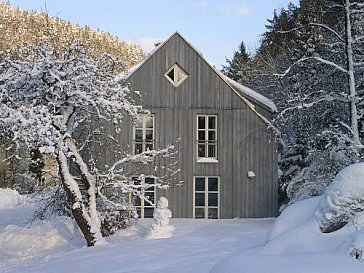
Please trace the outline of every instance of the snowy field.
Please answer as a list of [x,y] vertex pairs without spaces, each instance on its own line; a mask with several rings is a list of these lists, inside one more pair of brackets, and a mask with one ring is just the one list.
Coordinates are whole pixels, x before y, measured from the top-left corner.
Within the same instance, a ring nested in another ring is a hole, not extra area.
[[318,202],[318,198],[310,199],[290,207],[273,226],[274,219],[201,220],[172,219],[171,223],[176,227],[173,239],[146,240],[145,236],[152,222],[148,220],[139,221],[134,227],[124,230],[109,238],[107,244],[89,248],[85,247],[85,242],[72,220],[60,216],[44,223],[26,223],[34,209],[23,202],[21,197],[14,191],[0,189],[0,272],[5,273],[16,272],[59,273],[67,272],[71,273],[96,272],[141,273],[146,272],[169,273],[206,272],[222,273],[226,272],[263,273],[278,272],[301,273],[355,273],[364,272],[364,264],[345,254],[345,241],[351,233],[349,229],[325,236],[316,230],[314,222],[310,220],[310,214]]

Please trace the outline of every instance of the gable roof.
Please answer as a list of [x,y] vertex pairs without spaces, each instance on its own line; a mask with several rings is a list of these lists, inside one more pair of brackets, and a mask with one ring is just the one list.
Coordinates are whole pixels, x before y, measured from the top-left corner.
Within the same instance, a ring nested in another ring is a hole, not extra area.
[[188,45],[193,49],[196,53],[216,74],[230,87],[233,92],[237,94],[239,98],[243,100],[248,106],[250,108],[259,116],[262,116],[257,113],[253,104],[251,103],[253,102],[257,103],[270,112],[277,112],[277,108],[274,102],[264,96],[253,90],[247,87],[242,85],[226,76],[207,61],[200,52],[183,37],[179,32],[176,32],[167,39],[162,43],[156,47],[149,53],[147,58],[141,62],[130,68],[117,76],[117,80],[126,80],[137,71],[145,63],[161,48],[170,40],[177,35]]

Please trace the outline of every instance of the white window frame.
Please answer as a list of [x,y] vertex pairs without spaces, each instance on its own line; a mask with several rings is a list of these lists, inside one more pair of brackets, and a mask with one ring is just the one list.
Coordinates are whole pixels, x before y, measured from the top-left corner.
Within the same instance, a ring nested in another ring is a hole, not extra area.
[[[193,219],[220,219],[220,177],[218,176],[194,176],[193,179]],[[217,206],[208,206],[208,194],[211,193],[217,193],[218,197],[218,202]],[[209,191],[208,188],[208,178],[217,178],[218,187],[218,191]],[[204,193],[205,202],[204,206],[196,206],[195,201],[195,194],[198,193]],[[204,178],[205,180],[205,190],[203,191],[196,191],[196,178]],[[202,208],[206,211],[204,211],[205,218],[196,218],[196,216],[195,212],[196,208]],[[208,215],[208,210],[209,208],[213,208],[217,209],[217,218],[209,218]]]
[[[200,163],[218,163],[218,115],[214,114],[197,114],[196,119],[196,154],[197,162]],[[208,128],[208,123],[209,117],[214,117],[215,119],[215,129],[212,129]],[[205,156],[200,158],[199,154],[199,145],[203,144],[205,147]],[[199,129],[199,117],[204,117],[205,119],[205,128],[203,129]],[[214,142],[211,142],[208,138],[208,132],[210,131],[214,131],[215,133],[215,138]],[[205,140],[203,141],[199,140],[199,132],[204,130],[205,134]],[[213,145],[214,147],[214,152],[215,156],[209,156],[209,146]]]
[[[147,151],[147,145],[151,143],[153,150],[155,147],[155,115],[153,114],[139,114],[139,119],[141,120],[142,126],[141,128],[136,128],[135,124],[133,124],[133,138],[132,153],[133,155],[140,154],[136,152],[137,145],[142,145],[142,148],[141,153]],[[152,117],[153,119],[153,128],[151,129],[146,127],[146,123],[147,117]],[[142,131],[142,140],[140,141],[136,139],[136,131],[141,129]],[[152,131],[152,139],[151,141],[147,141],[146,136],[146,132],[148,131]]]
[[[155,178],[151,176],[146,176],[144,177],[131,177],[130,180],[130,184],[134,184],[135,179],[137,179],[141,181],[140,193],[140,197],[131,192],[130,194],[129,192],[129,203],[134,205],[136,209],[140,208],[140,213],[139,218],[144,220],[145,216],[145,209],[148,208],[153,208],[153,212],[155,208],[156,198],[156,187]],[[144,198],[146,193],[150,193],[152,192],[153,193],[154,203],[153,205],[146,202]],[[150,178],[154,180],[154,186],[146,188],[145,185],[145,180],[146,178]],[[134,202],[135,202],[136,198],[140,198],[140,206],[136,206]],[[138,191],[138,189],[134,187],[134,191]],[[146,203],[148,204],[146,206],[145,202]]]
[[[188,77],[188,75],[186,71],[176,63],[170,67],[164,75],[167,80],[175,87],[177,87],[183,83]],[[173,70],[174,68],[174,80],[171,79],[168,74]],[[178,73],[182,73],[183,75],[178,81]]]

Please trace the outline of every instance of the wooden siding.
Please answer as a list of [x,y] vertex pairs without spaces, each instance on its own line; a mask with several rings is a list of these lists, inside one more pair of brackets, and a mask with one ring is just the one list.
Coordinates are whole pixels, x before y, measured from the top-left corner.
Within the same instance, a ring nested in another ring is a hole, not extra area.
[[[140,91],[144,107],[150,110],[155,116],[155,138],[157,148],[162,148],[171,143],[176,143],[179,151],[177,162],[181,171],[178,176],[169,182],[171,187],[166,190],[158,190],[156,195],[168,197],[173,217],[193,218],[193,176],[220,176],[220,218],[249,217],[269,217],[276,216],[277,210],[277,155],[275,142],[265,123],[250,109],[244,103],[193,48],[177,33],[160,48],[134,73],[127,79],[133,89]],[[218,163],[196,163],[196,114],[216,114],[218,121]],[[181,85],[176,88],[164,77],[164,73],[176,62],[190,75]],[[132,122],[125,119],[122,132],[116,136],[124,149],[128,147],[127,152],[131,153],[132,139]],[[107,151],[108,147],[104,147],[98,163],[100,166],[111,163],[115,158],[112,154],[116,147]],[[270,120],[272,114],[257,104],[255,109]],[[257,175],[253,178],[247,178],[247,171],[252,171]],[[126,170],[130,173],[136,172],[135,166],[130,166]],[[183,185],[177,186],[179,181],[183,181]],[[158,160],[157,164],[164,164]],[[151,174],[144,170],[146,175]]]

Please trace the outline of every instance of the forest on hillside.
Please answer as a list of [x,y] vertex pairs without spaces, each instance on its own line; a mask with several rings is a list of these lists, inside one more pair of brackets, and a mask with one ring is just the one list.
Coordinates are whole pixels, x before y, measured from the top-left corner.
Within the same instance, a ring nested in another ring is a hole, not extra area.
[[0,60],[9,57],[11,58],[18,57],[20,50],[26,44],[38,44],[51,36],[59,49],[64,51],[71,44],[84,44],[91,52],[91,54],[95,59],[105,52],[123,61],[125,67],[130,67],[138,63],[146,57],[145,53],[140,47],[133,44],[122,41],[117,37],[105,32],[94,30],[87,26],[82,27],[62,19],[50,17],[45,13],[33,12],[11,7],[10,4],[0,2],[0,38]]
[[241,43],[231,59],[227,59],[227,64],[223,69],[226,75],[243,84],[258,91],[270,98],[277,104],[278,110],[274,124],[280,129],[281,135],[277,137],[282,140],[282,154],[280,160],[280,194],[281,202],[294,202],[322,194],[338,172],[346,166],[363,160],[363,132],[364,42],[364,4],[358,1],[344,0],[300,0],[298,5],[290,4],[284,9],[275,11],[272,19],[268,20],[265,32],[262,36],[260,45],[254,55],[247,52],[244,42]]

